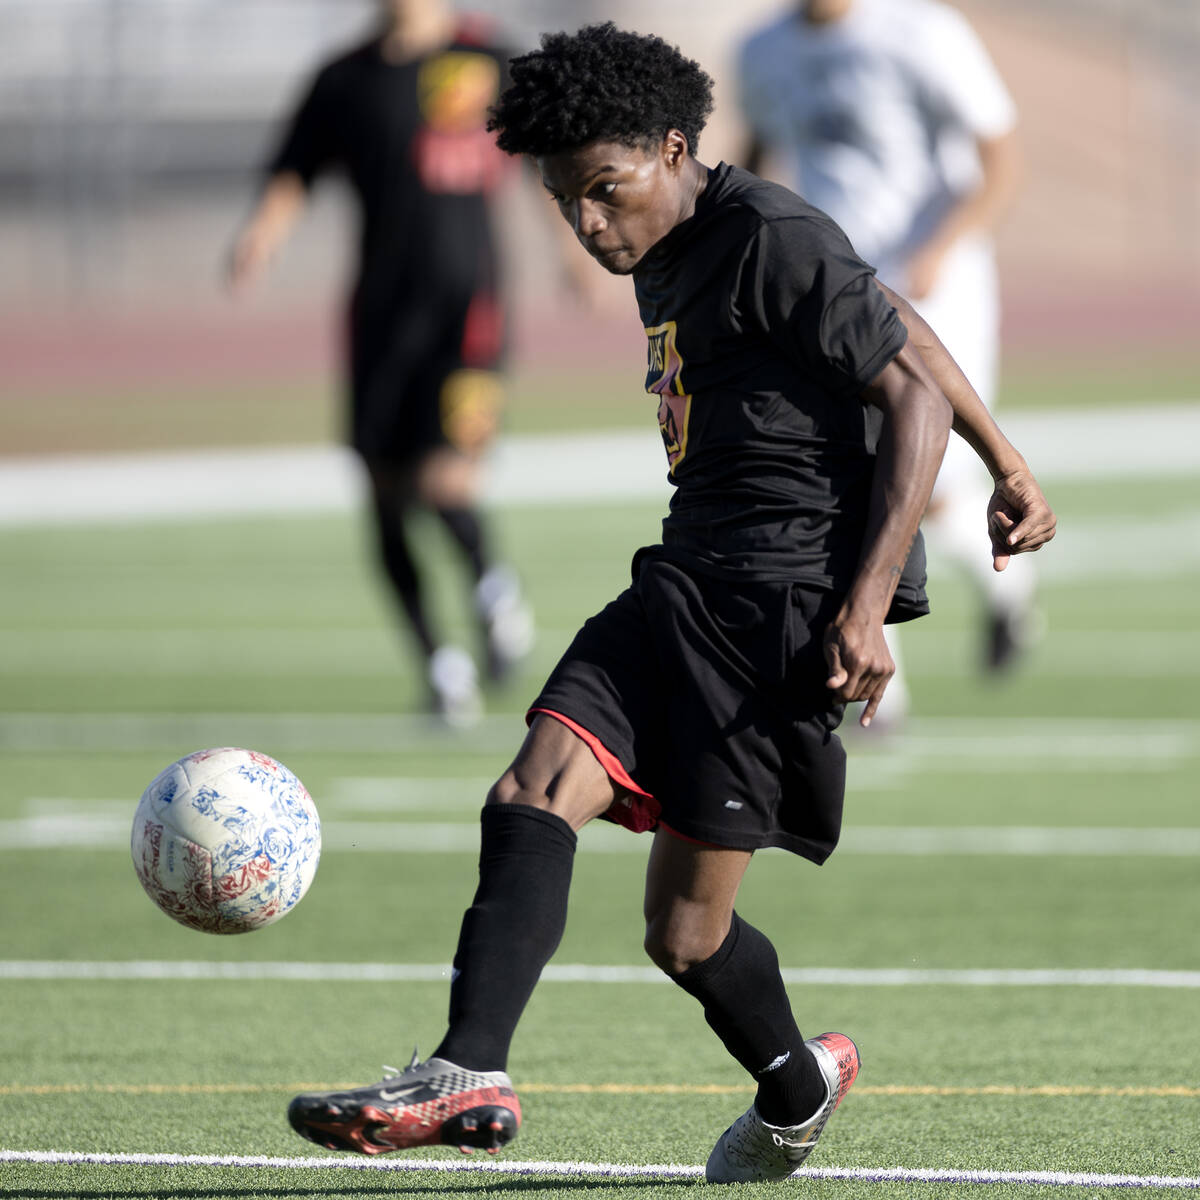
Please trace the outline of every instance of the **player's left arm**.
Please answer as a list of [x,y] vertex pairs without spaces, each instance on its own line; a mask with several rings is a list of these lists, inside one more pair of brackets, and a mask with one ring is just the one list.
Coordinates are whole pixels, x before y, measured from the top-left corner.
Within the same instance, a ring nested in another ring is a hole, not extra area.
[[992,545],[994,569],[1004,571],[1012,554],[1034,552],[1055,536],[1056,518],[1026,461],[1005,437],[977,393],[930,326],[905,299],[877,280],[877,284],[896,310],[920,356],[951,405],[954,414],[953,430],[971,445],[992,476],[995,486],[987,511],[987,526]]

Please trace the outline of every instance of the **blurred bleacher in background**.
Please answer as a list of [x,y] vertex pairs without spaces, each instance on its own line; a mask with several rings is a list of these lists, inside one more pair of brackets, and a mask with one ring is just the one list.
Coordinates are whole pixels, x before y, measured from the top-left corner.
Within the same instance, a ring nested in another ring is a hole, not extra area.
[[[179,313],[202,343],[206,330],[233,336],[257,325],[262,346],[296,343],[299,363],[320,366],[332,355],[330,324],[351,241],[338,187],[321,188],[309,219],[252,303],[232,306],[220,291],[220,264],[235,227],[253,199],[258,170],[282,116],[316,63],[365,34],[373,19],[375,0],[0,0],[0,353],[9,383],[46,372],[65,347],[86,363],[94,345],[157,328]],[[1200,194],[1200,5],[1194,0],[960,0],[961,7],[988,43],[1020,106],[1029,165],[1027,184],[1000,238],[1009,348],[1135,345],[1188,348],[1200,327]],[[538,32],[605,18],[676,41],[716,76],[718,110],[700,148],[702,161],[737,160],[741,137],[729,72],[741,34],[785,5],[776,0],[662,0],[650,10],[626,0],[494,0],[473,7],[494,16],[516,50],[534,44]],[[563,308],[552,255],[525,252],[541,235],[534,188],[516,188],[505,210],[520,328],[543,331],[547,312]],[[520,353],[537,354],[537,333],[517,339]]]

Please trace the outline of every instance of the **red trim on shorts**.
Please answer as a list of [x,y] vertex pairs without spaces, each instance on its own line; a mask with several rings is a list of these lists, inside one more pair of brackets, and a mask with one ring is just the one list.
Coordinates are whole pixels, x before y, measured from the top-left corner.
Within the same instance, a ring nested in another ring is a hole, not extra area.
[[721,849],[725,849],[729,848],[719,844],[699,839],[683,833],[675,829],[664,822],[659,821],[659,827],[677,839],[696,845]]
[[527,712],[526,719],[529,724],[535,714],[546,715],[562,723],[586,744],[610,778],[631,794],[615,801],[603,815],[609,819],[637,833],[653,830],[658,824],[661,806],[655,798],[635,783],[619,760],[596,735],[565,715],[546,708],[534,708]]
[[533,708],[527,715],[527,722],[532,714],[539,713],[552,717],[565,725],[586,743],[609,776],[621,786],[643,797],[652,798],[651,794],[647,792],[634,782],[618,759],[601,741],[597,736],[570,718],[556,711],[545,708]]
[[503,333],[504,315],[500,305],[491,293],[478,290],[472,297],[465,318],[460,350],[460,356],[464,364],[479,369],[495,369],[503,346]]

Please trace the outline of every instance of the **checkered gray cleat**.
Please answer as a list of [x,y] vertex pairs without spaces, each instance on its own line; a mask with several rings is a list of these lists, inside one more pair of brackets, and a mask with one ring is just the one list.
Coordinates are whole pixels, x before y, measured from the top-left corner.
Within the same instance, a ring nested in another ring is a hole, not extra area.
[[432,1144],[456,1145],[466,1154],[479,1147],[493,1153],[516,1136],[521,1120],[521,1107],[506,1072],[474,1072],[435,1057],[419,1064],[415,1053],[408,1068],[378,1083],[344,1091],[303,1094],[292,1099],[288,1109],[288,1121],[304,1137],[330,1149],[352,1151],[370,1155]]
[[814,1147],[826,1123],[854,1081],[860,1064],[857,1048],[850,1038],[838,1033],[825,1033],[804,1043],[813,1053],[826,1083],[826,1098],[813,1117],[799,1125],[787,1127],[772,1126],[764,1122],[753,1105],[724,1132],[711,1153],[706,1168],[706,1181],[716,1183],[767,1181],[785,1179],[797,1171]]

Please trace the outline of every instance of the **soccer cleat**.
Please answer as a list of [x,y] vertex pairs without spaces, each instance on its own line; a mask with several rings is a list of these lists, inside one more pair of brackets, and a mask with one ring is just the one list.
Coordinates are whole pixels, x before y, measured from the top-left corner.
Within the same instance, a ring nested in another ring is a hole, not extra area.
[[520,1104],[507,1074],[503,1071],[475,1072],[436,1057],[419,1064],[415,1052],[409,1068],[378,1083],[344,1091],[303,1094],[292,1099],[288,1109],[288,1121],[301,1136],[327,1148],[371,1155],[420,1146],[442,1144],[457,1146],[466,1154],[479,1147],[493,1153],[516,1136],[521,1120]]
[[840,1033],[826,1033],[805,1042],[814,1055],[826,1084],[826,1098],[813,1117],[799,1125],[779,1127],[766,1124],[753,1105],[726,1130],[714,1147],[706,1167],[706,1180],[713,1183],[771,1181],[784,1179],[795,1173],[813,1149],[826,1123],[854,1081],[860,1064],[857,1048],[851,1039]]
[[989,673],[998,674],[1010,669],[1019,658],[1026,644],[1017,614],[1005,611],[995,611],[988,614],[986,635],[985,664]]
[[483,714],[483,704],[477,681],[477,674],[474,662],[463,649],[453,646],[441,646],[429,658],[428,676],[433,710],[450,726],[465,728],[478,723]]
[[518,578],[511,568],[501,565],[490,568],[479,581],[475,593],[476,608],[482,623],[486,642],[486,666],[488,678],[493,682],[500,683],[508,676],[515,665],[529,653],[534,641],[533,613],[523,599]]
[[989,609],[986,618],[984,646],[984,665],[986,672],[996,677],[1012,670],[1040,639],[1044,631],[1044,616],[1036,606],[1024,605]]

